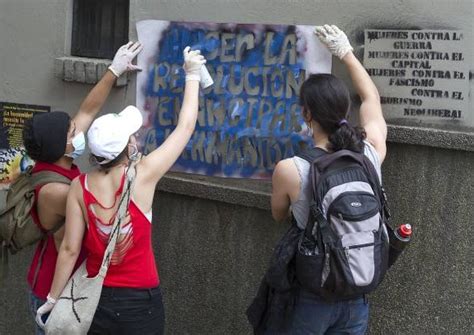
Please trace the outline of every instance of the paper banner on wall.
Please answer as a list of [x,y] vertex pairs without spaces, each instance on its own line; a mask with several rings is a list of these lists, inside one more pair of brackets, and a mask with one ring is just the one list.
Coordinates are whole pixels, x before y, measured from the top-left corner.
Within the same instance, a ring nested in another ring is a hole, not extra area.
[[311,143],[301,112],[298,96],[299,88],[306,77],[312,73],[331,73],[331,55],[314,36],[312,26],[253,25],[206,23],[192,23],[146,20],[137,23],[138,39],[145,46],[138,58],[138,65],[144,69],[137,77],[137,106],[145,115],[145,131],[139,136],[145,154],[159,146],[175,128],[183,96],[184,78],[182,50],[187,46],[200,50],[207,60],[207,67],[216,84],[201,92],[199,114],[195,132],[173,169],[177,171],[217,176],[256,178],[268,178],[279,160],[292,156]]

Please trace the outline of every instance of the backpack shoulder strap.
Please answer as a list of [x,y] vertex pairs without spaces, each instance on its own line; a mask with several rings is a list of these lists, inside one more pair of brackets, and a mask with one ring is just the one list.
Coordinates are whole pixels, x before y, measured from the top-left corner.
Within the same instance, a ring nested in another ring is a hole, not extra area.
[[[314,162],[323,157],[330,154],[323,149],[315,147],[311,147],[295,155],[305,160],[310,164],[309,179],[311,183],[312,187],[312,200],[310,204],[310,209],[308,214],[307,223],[304,232],[305,236],[310,240],[314,235],[315,221],[317,214],[317,202],[316,181],[319,177],[318,171],[314,169]],[[293,215],[292,216],[293,220],[296,222]],[[322,247],[321,245],[318,247]]]
[[46,184],[54,182],[66,184],[70,184],[71,180],[64,176],[63,176],[56,172],[50,171],[43,171],[36,173],[32,174],[30,169],[24,173],[26,174],[17,178],[28,178],[28,180],[19,181],[21,180],[17,179],[17,181],[21,191],[15,190],[10,189],[7,194],[5,201],[4,207],[0,212],[0,216],[4,214],[10,210],[18,204],[24,196],[26,194],[34,191],[37,186]]
[[364,159],[365,155],[361,153],[358,153],[350,150],[342,149],[344,150],[339,150],[337,151],[324,156],[318,159],[318,168],[322,171],[324,170],[335,161],[340,159],[343,158],[348,158],[353,160],[363,166],[364,164]]
[[31,175],[30,179],[32,187],[35,188],[40,185],[42,185],[50,183],[56,183],[71,184],[71,180],[68,178],[56,172],[52,171],[42,171],[35,173],[31,174]]
[[[60,183],[70,185],[72,180],[56,172],[46,170],[35,173],[30,176],[30,183],[33,189],[40,185],[43,185],[51,183]],[[64,219],[55,226],[47,231],[48,234],[53,234],[59,230],[64,224]]]
[[307,161],[311,164],[317,159],[327,154],[327,152],[322,149],[315,147],[304,150],[296,155],[296,156],[301,158]]
[[372,186],[376,193],[378,197],[383,208],[383,213],[386,220],[390,219],[391,215],[390,210],[388,205],[388,201],[386,193],[384,188],[380,180],[377,172],[372,162],[367,156],[363,155],[364,164],[363,164],[370,177],[370,181],[372,184]]
[[309,162],[310,166],[309,176],[312,187],[312,194],[314,199],[316,196],[316,180],[319,179],[319,172],[314,167],[314,163],[323,157],[324,157],[330,154],[323,149],[315,147],[312,147],[301,152],[297,156]]
[[32,186],[30,181],[31,175],[31,168],[28,168],[25,172],[21,173],[10,185],[7,189],[4,190],[4,198],[2,201],[2,209],[0,212],[0,216],[2,216],[13,208],[24,198],[25,194],[31,193],[34,189],[34,186]]

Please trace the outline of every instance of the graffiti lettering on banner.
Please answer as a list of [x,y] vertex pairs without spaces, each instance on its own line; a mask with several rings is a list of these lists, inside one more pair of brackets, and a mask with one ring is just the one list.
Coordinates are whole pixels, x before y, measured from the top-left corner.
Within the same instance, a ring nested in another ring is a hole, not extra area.
[[276,163],[281,159],[292,156],[311,143],[301,112],[298,95],[300,86],[309,73],[329,73],[331,69],[331,55],[314,37],[311,26],[284,26],[196,23],[186,23],[149,20],[137,23],[138,36],[145,48],[138,58],[138,65],[145,69],[137,77],[137,105],[145,114],[147,122],[144,133],[140,137],[146,154],[163,143],[176,126],[183,96],[184,78],[182,50],[187,46],[200,50],[207,60],[206,66],[214,80],[214,85],[202,91],[196,130],[173,170],[178,171],[218,176],[261,178],[269,177]]

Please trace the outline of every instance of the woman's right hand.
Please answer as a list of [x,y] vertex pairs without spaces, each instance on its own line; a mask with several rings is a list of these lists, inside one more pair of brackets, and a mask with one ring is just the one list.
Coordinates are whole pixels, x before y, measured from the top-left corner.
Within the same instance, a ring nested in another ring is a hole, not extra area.
[[319,39],[328,49],[332,54],[342,60],[347,53],[353,50],[353,49],[345,33],[338,28],[337,26],[333,25],[326,25],[322,26],[316,26],[314,32]]
[[42,318],[44,314],[50,313],[56,303],[56,299],[54,299],[48,294],[46,302],[41,306],[37,309],[36,320],[36,322],[41,329],[45,329],[45,323],[44,323]]
[[205,58],[200,54],[200,50],[195,50],[191,51],[189,46],[183,50],[184,62],[183,66],[186,76],[186,81],[195,80],[200,82],[201,77],[200,73],[202,65],[206,63]]

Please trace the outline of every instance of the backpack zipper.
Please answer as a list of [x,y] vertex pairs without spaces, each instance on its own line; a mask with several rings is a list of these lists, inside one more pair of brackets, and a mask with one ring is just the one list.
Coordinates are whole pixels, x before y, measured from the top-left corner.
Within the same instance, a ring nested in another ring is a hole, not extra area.
[[348,246],[349,247],[345,247],[343,248],[349,250],[351,249],[362,248],[372,246],[376,245],[375,244],[375,242],[370,242],[372,243],[368,243],[356,245]]
[[347,221],[353,222],[362,221],[370,218],[379,213],[379,210],[376,208],[366,213],[363,214],[365,215],[353,215],[355,216],[349,215],[343,215],[343,214],[339,212],[337,216],[342,220]]

